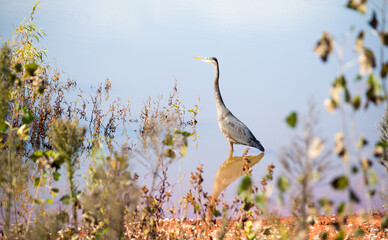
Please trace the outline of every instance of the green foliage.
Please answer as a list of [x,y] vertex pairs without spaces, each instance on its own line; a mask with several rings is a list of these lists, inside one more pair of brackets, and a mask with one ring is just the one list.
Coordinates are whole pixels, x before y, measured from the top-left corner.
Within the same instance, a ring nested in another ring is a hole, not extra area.
[[[358,59],[352,59],[355,56],[344,56],[347,41],[345,38],[343,43],[337,42],[336,38],[326,37],[330,35],[326,32],[318,43],[315,50],[318,56],[327,58],[332,52],[328,50],[328,46],[335,45],[339,47],[334,49],[337,53],[340,64],[338,77],[336,77],[330,90],[330,97],[323,102],[327,112],[332,113],[338,110],[341,121],[342,130],[336,134],[335,139],[334,153],[341,159],[344,166],[344,175],[335,178],[331,180],[331,184],[334,189],[343,191],[348,194],[349,204],[339,204],[337,211],[340,215],[348,209],[353,209],[353,203],[360,203],[360,192],[356,192],[352,187],[353,178],[360,178],[357,174],[362,174],[362,180],[364,185],[365,201],[369,210],[371,207],[371,198],[375,196],[379,178],[367,153],[369,140],[365,138],[360,134],[356,132],[356,127],[355,114],[361,114],[361,109],[366,109],[373,104],[373,105],[380,109],[382,104],[388,105],[386,79],[388,67],[384,52],[388,42],[388,36],[385,28],[387,11],[386,13],[387,2],[383,1],[373,4],[366,0],[348,0],[346,7],[362,14],[366,14],[369,7],[373,10],[368,23],[373,30],[367,29],[360,29],[355,37],[354,52]],[[374,154],[378,161],[387,169],[384,159],[387,147],[385,136],[387,135],[383,125],[387,122],[385,116],[380,127],[381,136],[375,145]],[[347,70],[356,62],[353,60],[358,60],[359,73],[353,77]],[[377,44],[378,48],[365,46],[372,40]],[[336,239],[344,239],[343,230],[337,234]],[[382,190],[380,197],[386,200],[386,193]],[[348,83],[345,79],[355,79],[355,83]],[[350,114],[346,113],[349,109],[353,112]],[[329,43],[323,44],[322,39]],[[368,42],[363,40],[368,38]],[[349,162],[353,162],[351,167]],[[350,35],[354,35],[351,31]]]
[[50,131],[49,135],[51,143],[54,149],[64,161],[66,163],[68,179],[69,189],[70,194],[65,195],[59,200],[66,204],[71,204],[73,209],[73,214],[75,229],[76,232],[78,228],[77,216],[78,200],[77,188],[74,180],[74,176],[76,168],[79,163],[79,153],[83,144],[84,139],[86,131],[86,128],[79,128],[77,120],[70,121],[68,120],[58,119],[52,122],[50,127]]
[[381,225],[383,229],[387,229],[388,227],[388,216],[385,216],[381,221]]
[[320,39],[317,43],[315,48],[314,51],[321,59],[324,62],[326,62],[328,58],[329,54],[333,53],[332,52],[333,47],[332,38],[330,34],[326,32],[324,32]]
[[23,108],[22,111],[23,116],[22,121],[23,124],[27,124],[31,123],[34,119],[33,114],[31,111],[26,108]]
[[286,192],[289,188],[290,187],[289,182],[287,178],[288,177],[282,176],[280,177],[279,177],[277,186],[281,193]]
[[295,128],[297,123],[297,113],[295,112],[290,113],[286,118],[286,121],[288,125],[292,128]]
[[367,0],[349,0],[347,4],[347,7],[351,9],[355,10],[361,13],[361,14],[365,14],[367,10]]
[[25,237],[25,239],[36,240],[46,239],[47,240],[55,240],[59,238],[61,234],[60,231],[63,230],[66,225],[69,221],[69,217],[67,212],[62,211],[58,213],[53,212],[47,213],[43,209],[37,213],[36,223],[28,232]]
[[242,180],[237,191],[237,193],[241,198],[246,200],[251,196],[251,192],[252,182],[251,177],[248,175],[246,175]]
[[59,181],[59,180],[61,176],[61,174],[57,172],[54,172],[53,174],[53,178],[55,181]]
[[388,173],[388,105],[385,110],[385,114],[380,124],[380,138],[376,145],[375,150],[375,155],[378,159],[378,161],[381,165],[385,167],[385,168]]
[[[35,76],[36,75],[36,71],[38,70],[39,65],[34,62],[29,64],[28,63],[25,67],[25,71],[26,71],[25,77]],[[20,64],[19,65],[20,67]]]
[[[309,229],[307,225],[314,221],[317,215],[318,209],[312,206],[316,205],[313,188],[317,184],[322,181],[330,166],[328,156],[328,152],[325,148],[324,142],[317,136],[316,130],[318,122],[318,115],[315,108],[314,102],[311,101],[306,119],[302,129],[302,132],[292,139],[291,145],[284,149],[281,155],[280,160],[285,174],[278,178],[278,187],[280,199],[284,205],[284,199],[288,199],[288,205],[298,225],[298,232],[303,235],[308,234]],[[323,211],[331,210],[332,204],[329,199],[321,198],[318,202]],[[344,79],[337,79],[335,84],[343,84]]]
[[10,89],[12,85],[12,80],[11,82],[12,77],[11,68],[10,49],[6,46],[8,45],[4,45],[1,49],[0,56],[0,109],[0,128],[1,132],[4,132],[8,127],[4,120],[6,115],[7,115],[8,109],[8,103],[10,95],[9,94]]
[[319,199],[318,202],[318,203],[325,214],[330,214],[332,211],[333,205],[333,201],[330,200],[324,197],[324,198]]
[[53,121],[50,127],[50,131],[49,135],[51,142],[52,147],[61,155],[63,156],[66,162],[70,166],[74,167],[77,162],[78,155],[81,149],[84,140],[86,129],[78,127],[78,121],[76,120],[72,121],[60,119]]
[[84,213],[85,221],[90,228],[98,227],[102,229],[109,229],[103,234],[110,239],[120,239],[124,236],[125,228],[125,214],[129,215],[136,207],[139,197],[139,190],[131,173],[127,170],[129,165],[127,156],[120,156],[116,154],[114,157],[102,157],[101,161],[90,168],[90,172],[86,191],[81,194],[81,202]]
[[344,214],[346,205],[344,202],[342,202],[338,205],[337,210],[337,214],[341,216]]
[[[18,193],[25,193],[28,191],[22,187],[27,183],[29,178],[29,173],[30,163],[25,163],[19,153],[22,152],[21,147],[29,137],[29,128],[24,124],[20,126],[17,122],[17,116],[22,115],[19,109],[9,107],[9,103],[12,89],[19,86],[15,85],[17,78],[15,73],[15,69],[12,65],[10,49],[6,45],[1,49],[0,56],[0,126],[1,130],[0,137],[0,193],[0,208],[5,225],[5,231],[7,235],[10,233],[11,217],[16,201],[21,198]],[[10,113],[12,113],[13,117],[8,117]],[[15,182],[19,180],[17,185]]]
[[348,178],[345,176],[342,176],[338,177],[334,179],[333,179],[331,183],[334,188],[340,190],[345,190],[348,186],[349,185]]

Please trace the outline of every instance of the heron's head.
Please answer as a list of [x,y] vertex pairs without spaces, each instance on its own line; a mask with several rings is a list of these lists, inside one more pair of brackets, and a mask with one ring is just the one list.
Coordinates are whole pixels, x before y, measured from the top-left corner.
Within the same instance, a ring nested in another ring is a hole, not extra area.
[[213,57],[193,57],[191,58],[198,59],[205,62],[210,63],[214,66],[217,67],[218,63],[217,58]]

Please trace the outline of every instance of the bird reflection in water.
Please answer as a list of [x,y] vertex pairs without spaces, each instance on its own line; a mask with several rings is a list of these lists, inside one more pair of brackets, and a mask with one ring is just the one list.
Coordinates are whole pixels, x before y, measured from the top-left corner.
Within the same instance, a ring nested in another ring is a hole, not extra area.
[[244,161],[247,161],[247,166],[251,168],[259,162],[264,156],[264,152],[256,156],[233,156],[232,151],[228,157],[226,161],[220,166],[217,172],[215,177],[213,189],[210,202],[209,207],[208,217],[211,218],[215,202],[221,192],[224,190],[232,183],[240,177],[244,175],[245,172],[243,168]]

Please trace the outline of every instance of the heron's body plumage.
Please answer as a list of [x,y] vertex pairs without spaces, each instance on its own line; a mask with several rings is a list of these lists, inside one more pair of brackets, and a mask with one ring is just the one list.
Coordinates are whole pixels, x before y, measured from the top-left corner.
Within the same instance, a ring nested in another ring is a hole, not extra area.
[[230,111],[225,105],[223,101],[219,87],[219,67],[217,59],[213,57],[209,58],[196,58],[210,63],[215,67],[214,92],[216,101],[217,111],[217,115],[219,126],[221,131],[226,137],[229,142],[231,147],[231,151],[233,151],[233,144],[240,144],[249,146],[254,147],[264,152],[264,148],[261,144],[255,137],[246,125],[233,115]]
[[264,149],[260,142],[258,141],[248,127],[237,118],[229,111],[229,112],[222,114],[218,119],[219,125],[221,132],[225,135],[229,142],[235,144],[239,144],[254,147],[264,152]]

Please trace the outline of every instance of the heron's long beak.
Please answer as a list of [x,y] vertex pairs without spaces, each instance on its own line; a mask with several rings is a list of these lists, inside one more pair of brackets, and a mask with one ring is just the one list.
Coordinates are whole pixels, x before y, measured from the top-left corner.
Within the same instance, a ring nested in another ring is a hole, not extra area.
[[209,59],[207,58],[197,57],[193,57],[191,58],[197,59],[202,61],[209,62]]
[[194,55],[192,58],[200,60],[207,60],[204,58],[198,57],[194,57]]

